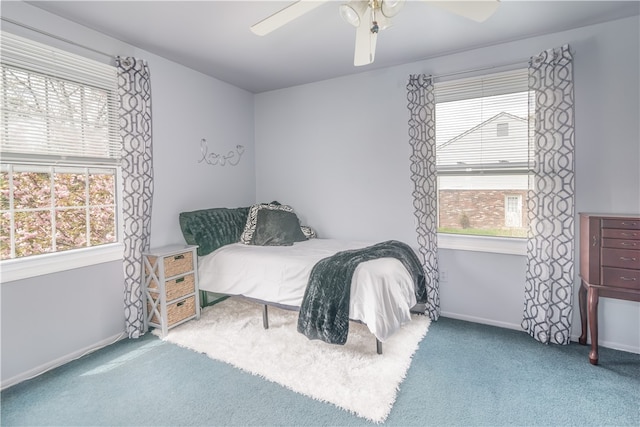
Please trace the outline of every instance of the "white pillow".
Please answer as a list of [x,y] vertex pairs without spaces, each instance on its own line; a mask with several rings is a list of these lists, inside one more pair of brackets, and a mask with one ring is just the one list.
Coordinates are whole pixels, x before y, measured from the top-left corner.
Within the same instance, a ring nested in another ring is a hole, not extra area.
[[311,227],[302,225],[300,228],[303,233],[307,238],[308,239],[316,238],[317,236],[316,232]]

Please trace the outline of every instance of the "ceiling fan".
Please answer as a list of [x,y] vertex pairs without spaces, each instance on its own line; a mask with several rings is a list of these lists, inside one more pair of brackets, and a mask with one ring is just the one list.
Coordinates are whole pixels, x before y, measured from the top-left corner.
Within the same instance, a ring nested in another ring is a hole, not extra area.
[[[378,32],[391,26],[391,18],[401,10],[405,0],[349,0],[346,4],[342,4],[339,8],[340,15],[347,22],[356,28],[354,66],[363,66],[374,62],[377,37]],[[271,32],[314,9],[330,0],[299,0],[250,27],[251,31],[256,34],[262,36]],[[481,23],[492,15],[499,5],[499,0],[468,0],[464,1],[450,0],[421,0],[454,13]]]

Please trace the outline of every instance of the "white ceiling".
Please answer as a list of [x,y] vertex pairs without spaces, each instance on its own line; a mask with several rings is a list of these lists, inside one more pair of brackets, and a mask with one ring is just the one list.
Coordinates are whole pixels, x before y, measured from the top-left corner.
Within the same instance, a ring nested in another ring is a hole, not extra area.
[[66,18],[254,93],[292,86],[394,65],[413,62],[431,57],[573,28],[640,14],[640,1],[538,1],[502,0],[497,12],[484,23],[477,23],[445,11],[423,1],[407,1],[403,9],[393,20],[393,27],[379,33],[375,62],[365,67],[353,67],[355,29],[344,22],[338,15],[338,5],[345,2],[330,1],[283,27],[263,37],[256,36],[249,31],[249,26],[292,3],[288,1],[237,1],[27,1],[32,5]]

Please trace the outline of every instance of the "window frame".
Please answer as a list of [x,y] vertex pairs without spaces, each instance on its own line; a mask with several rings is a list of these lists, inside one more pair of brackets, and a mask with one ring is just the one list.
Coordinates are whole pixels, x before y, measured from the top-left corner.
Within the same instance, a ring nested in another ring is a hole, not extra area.
[[35,255],[27,257],[4,260],[0,261],[0,283],[4,283],[49,274],[85,267],[106,262],[122,260],[124,256],[124,244],[120,242],[90,247],[75,249],[59,252]]
[[513,237],[499,237],[485,236],[469,235],[446,233],[437,233],[438,248],[443,249],[483,252],[512,255],[526,255],[527,247],[527,238]]
[[[461,234],[437,232],[438,247],[444,249],[495,253],[511,255],[526,255],[527,251],[527,237],[505,237]],[[463,84],[470,81],[487,78],[491,81],[501,75],[505,75],[509,78],[509,74],[514,75],[521,75],[528,74],[528,70],[521,68],[497,73],[493,73],[482,76],[476,76],[468,78],[454,79],[435,83],[436,103],[438,103],[438,97],[437,93],[439,85],[443,85],[448,88],[458,82]],[[441,171],[437,176],[463,176],[467,174],[445,169],[444,175]],[[506,89],[502,92],[498,89],[499,93],[515,93],[520,90],[513,90],[513,85],[519,86],[509,79],[507,86],[511,89]],[[457,94],[455,92],[446,94],[447,99],[439,102],[456,100]],[[438,194],[437,213],[437,218],[439,223],[440,211],[439,195]],[[459,100],[472,98],[471,93],[468,96],[457,98]],[[490,92],[482,96],[493,96],[495,93]],[[531,177],[530,169],[527,174]],[[494,85],[491,90],[495,89],[495,85],[491,82]]]
[[[122,167],[110,165],[115,169],[116,189],[116,207],[115,211],[116,235],[116,242],[35,255],[10,259],[0,260],[0,283],[10,282],[75,269],[113,261],[122,261],[124,257],[123,231],[121,226],[123,218],[122,204],[123,200],[122,177]],[[85,167],[96,167],[96,165],[89,165]],[[80,166],[76,164],[74,168]]]
[[[510,208],[511,206],[510,201],[515,199],[516,203],[512,206],[518,206],[523,207],[522,195],[518,194],[504,194],[505,204],[504,202],[505,210],[505,226],[509,226],[508,222],[509,220],[508,216],[511,212]],[[520,215],[518,221],[521,225],[517,228],[522,228],[521,222],[522,224],[522,209],[516,209],[516,213]]]
[[[115,242],[32,255],[15,258],[0,260],[0,283],[10,282],[102,263],[124,259],[123,225],[123,200],[122,169],[119,158],[121,149],[113,143],[119,139],[119,123],[117,106],[119,102],[115,66],[103,63],[2,31],[3,41],[2,67],[22,69],[27,73],[58,79],[66,80],[78,86],[94,88],[107,91],[108,114],[111,122],[108,133],[109,137],[104,142],[110,153],[108,157],[74,157],[74,153],[64,153],[51,155],[44,152],[19,152],[8,142],[9,151],[2,153],[2,165],[33,165],[37,167],[103,169],[107,168],[115,170],[115,208]],[[81,102],[80,108],[84,111],[85,105]]]
[[[8,182],[10,195],[9,200],[9,206],[2,212],[8,212],[12,217],[9,234],[11,237],[16,228],[14,222],[16,214],[34,211],[47,212],[46,216],[50,218],[52,234],[50,241],[56,249],[56,230],[54,217],[60,212],[79,210],[85,211],[85,237],[90,245],[66,249],[54,250],[44,253],[53,253],[62,252],[73,249],[80,249],[118,242],[122,240],[122,234],[119,225],[122,221],[119,217],[119,206],[117,196],[121,179],[121,169],[118,165],[75,164],[71,165],[30,164],[7,161],[2,161],[0,166],[4,174],[8,173],[10,178]],[[15,182],[15,174],[30,173],[44,173],[49,175],[50,196],[53,200],[47,201],[46,206],[32,207],[15,207],[15,199],[11,197],[16,187]],[[54,184],[56,174],[77,174],[82,173],[86,177],[83,204],[75,206],[67,206],[56,203]],[[114,211],[113,229],[115,241],[106,243],[91,244],[91,225],[90,216],[85,209],[112,207]],[[109,170],[108,174],[113,176],[114,192],[113,202],[107,205],[91,204],[91,199],[88,189],[90,185],[90,176],[103,174]],[[15,251],[15,236],[12,237],[11,252]],[[6,258],[12,259],[36,256],[42,254],[33,254],[20,257]]]
[[496,137],[500,138],[509,136],[510,130],[509,122],[499,122],[497,123],[496,124]]

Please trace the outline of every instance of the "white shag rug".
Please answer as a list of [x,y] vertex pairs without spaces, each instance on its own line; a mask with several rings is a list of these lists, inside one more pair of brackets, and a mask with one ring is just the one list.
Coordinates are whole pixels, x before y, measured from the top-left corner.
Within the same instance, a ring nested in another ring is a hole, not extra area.
[[348,340],[344,346],[328,344],[318,340],[310,340],[296,331],[298,312],[269,307],[269,329],[264,329],[262,322],[262,305],[239,299],[230,298],[215,305],[204,309],[199,320],[193,320],[170,330],[164,340],[199,352],[281,385],[289,389],[318,400],[331,403],[360,417],[379,423],[386,419],[395,401],[397,392],[411,363],[411,359],[422,339],[426,335],[430,322],[428,316],[412,315],[412,321],[399,330],[383,344],[383,355],[377,355],[375,338],[364,325],[350,321]]

